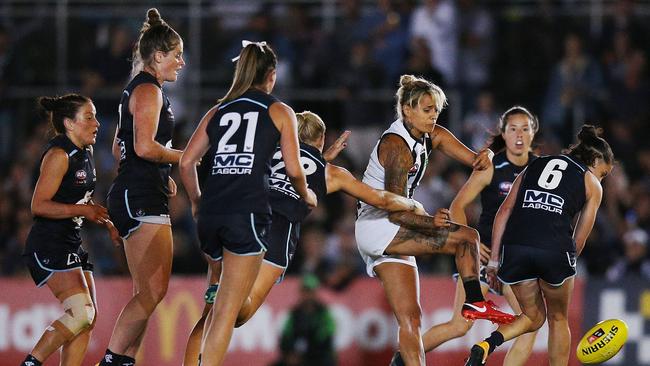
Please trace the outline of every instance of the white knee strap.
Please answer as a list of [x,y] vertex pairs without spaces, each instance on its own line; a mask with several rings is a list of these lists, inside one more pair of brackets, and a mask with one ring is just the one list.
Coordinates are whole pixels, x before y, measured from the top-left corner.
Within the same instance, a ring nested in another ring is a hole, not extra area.
[[95,308],[89,294],[85,293],[81,293],[70,296],[62,302],[65,311],[64,315],[57,320],[61,323],[75,335],[78,334],[91,325],[95,317]]

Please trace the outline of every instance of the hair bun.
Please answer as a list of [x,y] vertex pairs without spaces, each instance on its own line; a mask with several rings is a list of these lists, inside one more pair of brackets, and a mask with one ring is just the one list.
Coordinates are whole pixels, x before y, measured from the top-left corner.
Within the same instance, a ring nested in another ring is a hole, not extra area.
[[147,22],[151,28],[152,27],[163,23],[163,21],[159,12],[156,8],[150,8],[147,12]]
[[415,76],[411,75],[402,75],[400,78],[400,86],[405,86],[411,83],[417,79]]
[[598,139],[600,134],[602,133],[602,129],[596,127],[592,125],[583,125],[577,136],[580,141],[585,141],[583,142],[592,141]]
[[39,105],[46,111],[52,111],[55,109],[57,102],[58,98],[56,97],[40,97],[38,100]]

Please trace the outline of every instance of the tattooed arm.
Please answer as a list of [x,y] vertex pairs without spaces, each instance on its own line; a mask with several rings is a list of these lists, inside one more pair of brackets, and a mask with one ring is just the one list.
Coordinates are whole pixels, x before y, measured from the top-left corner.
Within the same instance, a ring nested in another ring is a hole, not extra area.
[[[383,137],[378,148],[379,161],[384,168],[385,174],[385,190],[396,194],[402,196],[406,197],[408,172],[414,163],[411,153],[403,139],[399,135],[389,134]],[[448,214],[444,210],[438,212],[437,216],[425,216],[406,211],[391,213],[389,216],[390,221],[405,228],[417,231],[423,234],[432,235],[437,227],[446,227],[450,225],[448,221]]]

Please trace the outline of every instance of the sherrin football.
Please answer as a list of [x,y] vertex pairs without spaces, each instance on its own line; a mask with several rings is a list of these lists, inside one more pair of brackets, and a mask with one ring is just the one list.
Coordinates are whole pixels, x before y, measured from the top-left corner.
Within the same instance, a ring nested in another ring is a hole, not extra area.
[[618,353],[627,340],[628,330],[626,323],[618,319],[608,319],[598,323],[587,332],[582,338],[578,344],[576,351],[576,355],[579,361],[588,365],[601,363],[608,360]]

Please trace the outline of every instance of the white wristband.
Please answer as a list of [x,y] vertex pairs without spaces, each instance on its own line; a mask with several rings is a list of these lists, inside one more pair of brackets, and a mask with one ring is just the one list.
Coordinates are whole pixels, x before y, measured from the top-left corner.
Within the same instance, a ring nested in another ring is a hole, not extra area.
[[499,261],[493,260],[489,260],[487,266],[488,267],[494,268],[498,268],[499,266]]

